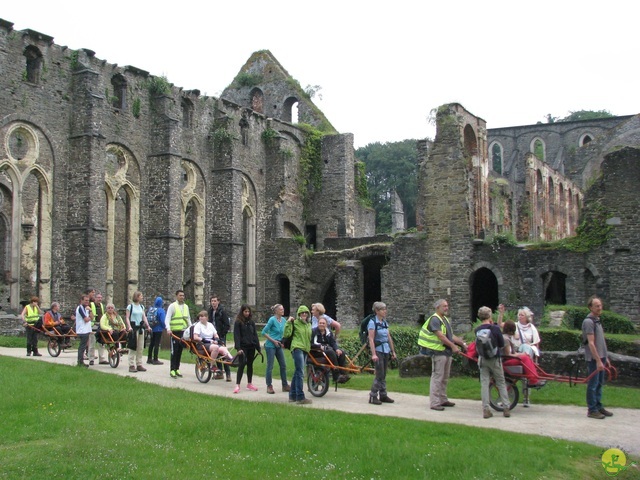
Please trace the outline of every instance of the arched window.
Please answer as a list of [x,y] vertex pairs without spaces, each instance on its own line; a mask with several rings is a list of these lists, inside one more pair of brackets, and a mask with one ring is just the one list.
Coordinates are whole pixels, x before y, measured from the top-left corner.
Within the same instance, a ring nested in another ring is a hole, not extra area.
[[284,103],[282,116],[282,120],[287,122],[294,123],[298,123],[298,102],[297,98],[293,97],[289,97]]
[[111,99],[111,105],[115,108],[122,110],[124,110],[126,106],[126,96],[127,84],[126,79],[121,75],[119,74],[112,77],[111,82],[113,89],[113,96]]
[[535,138],[531,143],[531,151],[539,160],[544,161],[545,161],[545,145],[541,138]]
[[502,145],[498,142],[493,142],[490,148],[490,152],[492,160],[492,167],[495,172],[499,174],[503,174],[503,150]]
[[40,79],[40,73],[42,65],[42,54],[39,49],[33,46],[27,46],[24,51],[24,55],[26,59],[26,81],[34,84],[38,84]]
[[192,101],[186,98],[182,98],[181,104],[182,110],[182,120],[183,128],[189,129],[192,127],[194,106]]
[[587,144],[593,140],[593,135],[590,134],[590,133],[586,133],[582,135],[579,140],[579,146],[581,147]]
[[264,95],[262,91],[258,88],[254,88],[250,93],[250,101],[251,107],[255,112],[263,114],[264,112]]
[[466,155],[473,156],[477,155],[478,148],[477,145],[477,139],[474,131],[471,125],[466,125],[464,129],[464,146]]

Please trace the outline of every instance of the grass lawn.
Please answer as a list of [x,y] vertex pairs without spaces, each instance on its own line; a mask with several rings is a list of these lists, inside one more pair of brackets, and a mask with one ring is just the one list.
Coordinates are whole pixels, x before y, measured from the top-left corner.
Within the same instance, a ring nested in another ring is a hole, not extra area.
[[[4,389],[0,478],[65,478],[171,479],[185,478],[256,479],[260,478],[367,479],[377,478],[418,479],[436,478],[449,479],[603,479],[605,475],[600,465],[601,449],[590,445],[479,428],[311,409],[293,405],[241,401],[145,384],[132,378],[107,375],[94,371],[47,363],[0,357],[0,372]],[[527,452],[512,463],[507,452]]]

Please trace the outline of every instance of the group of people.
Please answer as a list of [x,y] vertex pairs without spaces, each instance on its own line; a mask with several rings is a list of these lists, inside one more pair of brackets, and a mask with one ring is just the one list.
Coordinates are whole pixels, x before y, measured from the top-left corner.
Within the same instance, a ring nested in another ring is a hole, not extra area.
[[[490,381],[492,376],[500,395],[504,417],[510,417],[509,400],[504,375],[503,366],[521,366],[528,387],[539,388],[546,383],[539,378],[536,364],[540,355],[540,336],[533,322],[533,312],[525,306],[517,311],[517,322],[504,321],[505,305],[499,305],[497,323],[493,323],[493,311],[488,307],[484,306],[478,309],[478,318],[481,323],[475,330],[476,338],[489,335],[496,352],[488,357],[476,353],[478,339],[469,345],[461,338],[453,334],[450,322],[447,316],[449,306],[447,300],[441,299],[435,302],[435,313],[429,317],[420,330],[418,343],[421,353],[432,357],[432,373],[430,383],[430,409],[441,411],[456,405],[447,398],[447,385],[450,374],[452,355],[464,351],[471,357],[477,359],[480,375],[483,418],[491,418],[493,415],[490,409]],[[589,315],[584,319],[582,326],[582,339],[585,346],[585,357],[589,379],[587,385],[587,414],[589,418],[602,419],[614,415],[602,406],[602,390],[605,380],[605,371],[610,365],[600,317],[603,309],[601,299],[594,296],[588,300]],[[531,404],[527,396],[522,406],[527,407]]]

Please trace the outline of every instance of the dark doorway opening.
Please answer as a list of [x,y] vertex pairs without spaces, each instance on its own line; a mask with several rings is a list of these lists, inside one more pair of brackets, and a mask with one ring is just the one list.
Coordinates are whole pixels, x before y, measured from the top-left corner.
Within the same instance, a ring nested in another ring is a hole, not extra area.
[[285,316],[291,315],[290,306],[290,282],[287,276],[283,275],[279,275],[277,279],[278,284],[279,296],[279,303],[284,307]]
[[484,305],[495,311],[499,304],[499,299],[498,284],[496,276],[490,269],[483,267],[473,273],[470,280],[471,296],[471,306],[470,319],[472,324],[476,321],[478,309]]
[[323,297],[322,303],[325,308],[325,313],[330,316],[330,317],[339,321],[336,316],[337,315],[336,296],[335,279],[332,279],[330,284]]
[[545,304],[564,305],[566,304],[566,275],[557,271],[550,271],[542,275],[543,282],[543,286],[545,293]]
[[387,262],[386,258],[382,256],[376,256],[360,260],[363,266],[364,298],[363,312],[361,312],[363,317],[372,312],[373,303],[377,301],[381,301],[381,271]]

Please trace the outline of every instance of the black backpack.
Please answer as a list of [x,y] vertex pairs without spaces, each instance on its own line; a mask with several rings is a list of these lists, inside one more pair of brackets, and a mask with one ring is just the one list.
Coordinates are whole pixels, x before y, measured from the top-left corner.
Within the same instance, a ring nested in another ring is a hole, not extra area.
[[[375,314],[373,313],[366,316],[362,321],[360,325],[359,334],[360,341],[362,345],[368,342],[369,334],[368,325],[371,320],[375,318]],[[388,328],[388,325],[386,321],[384,321],[380,324],[374,321],[375,331],[381,328]],[[378,346],[378,344],[375,345]]]
[[493,336],[490,328],[483,328],[476,331],[476,349],[478,356],[484,358],[489,359],[493,358],[497,356],[498,348],[494,345]]

